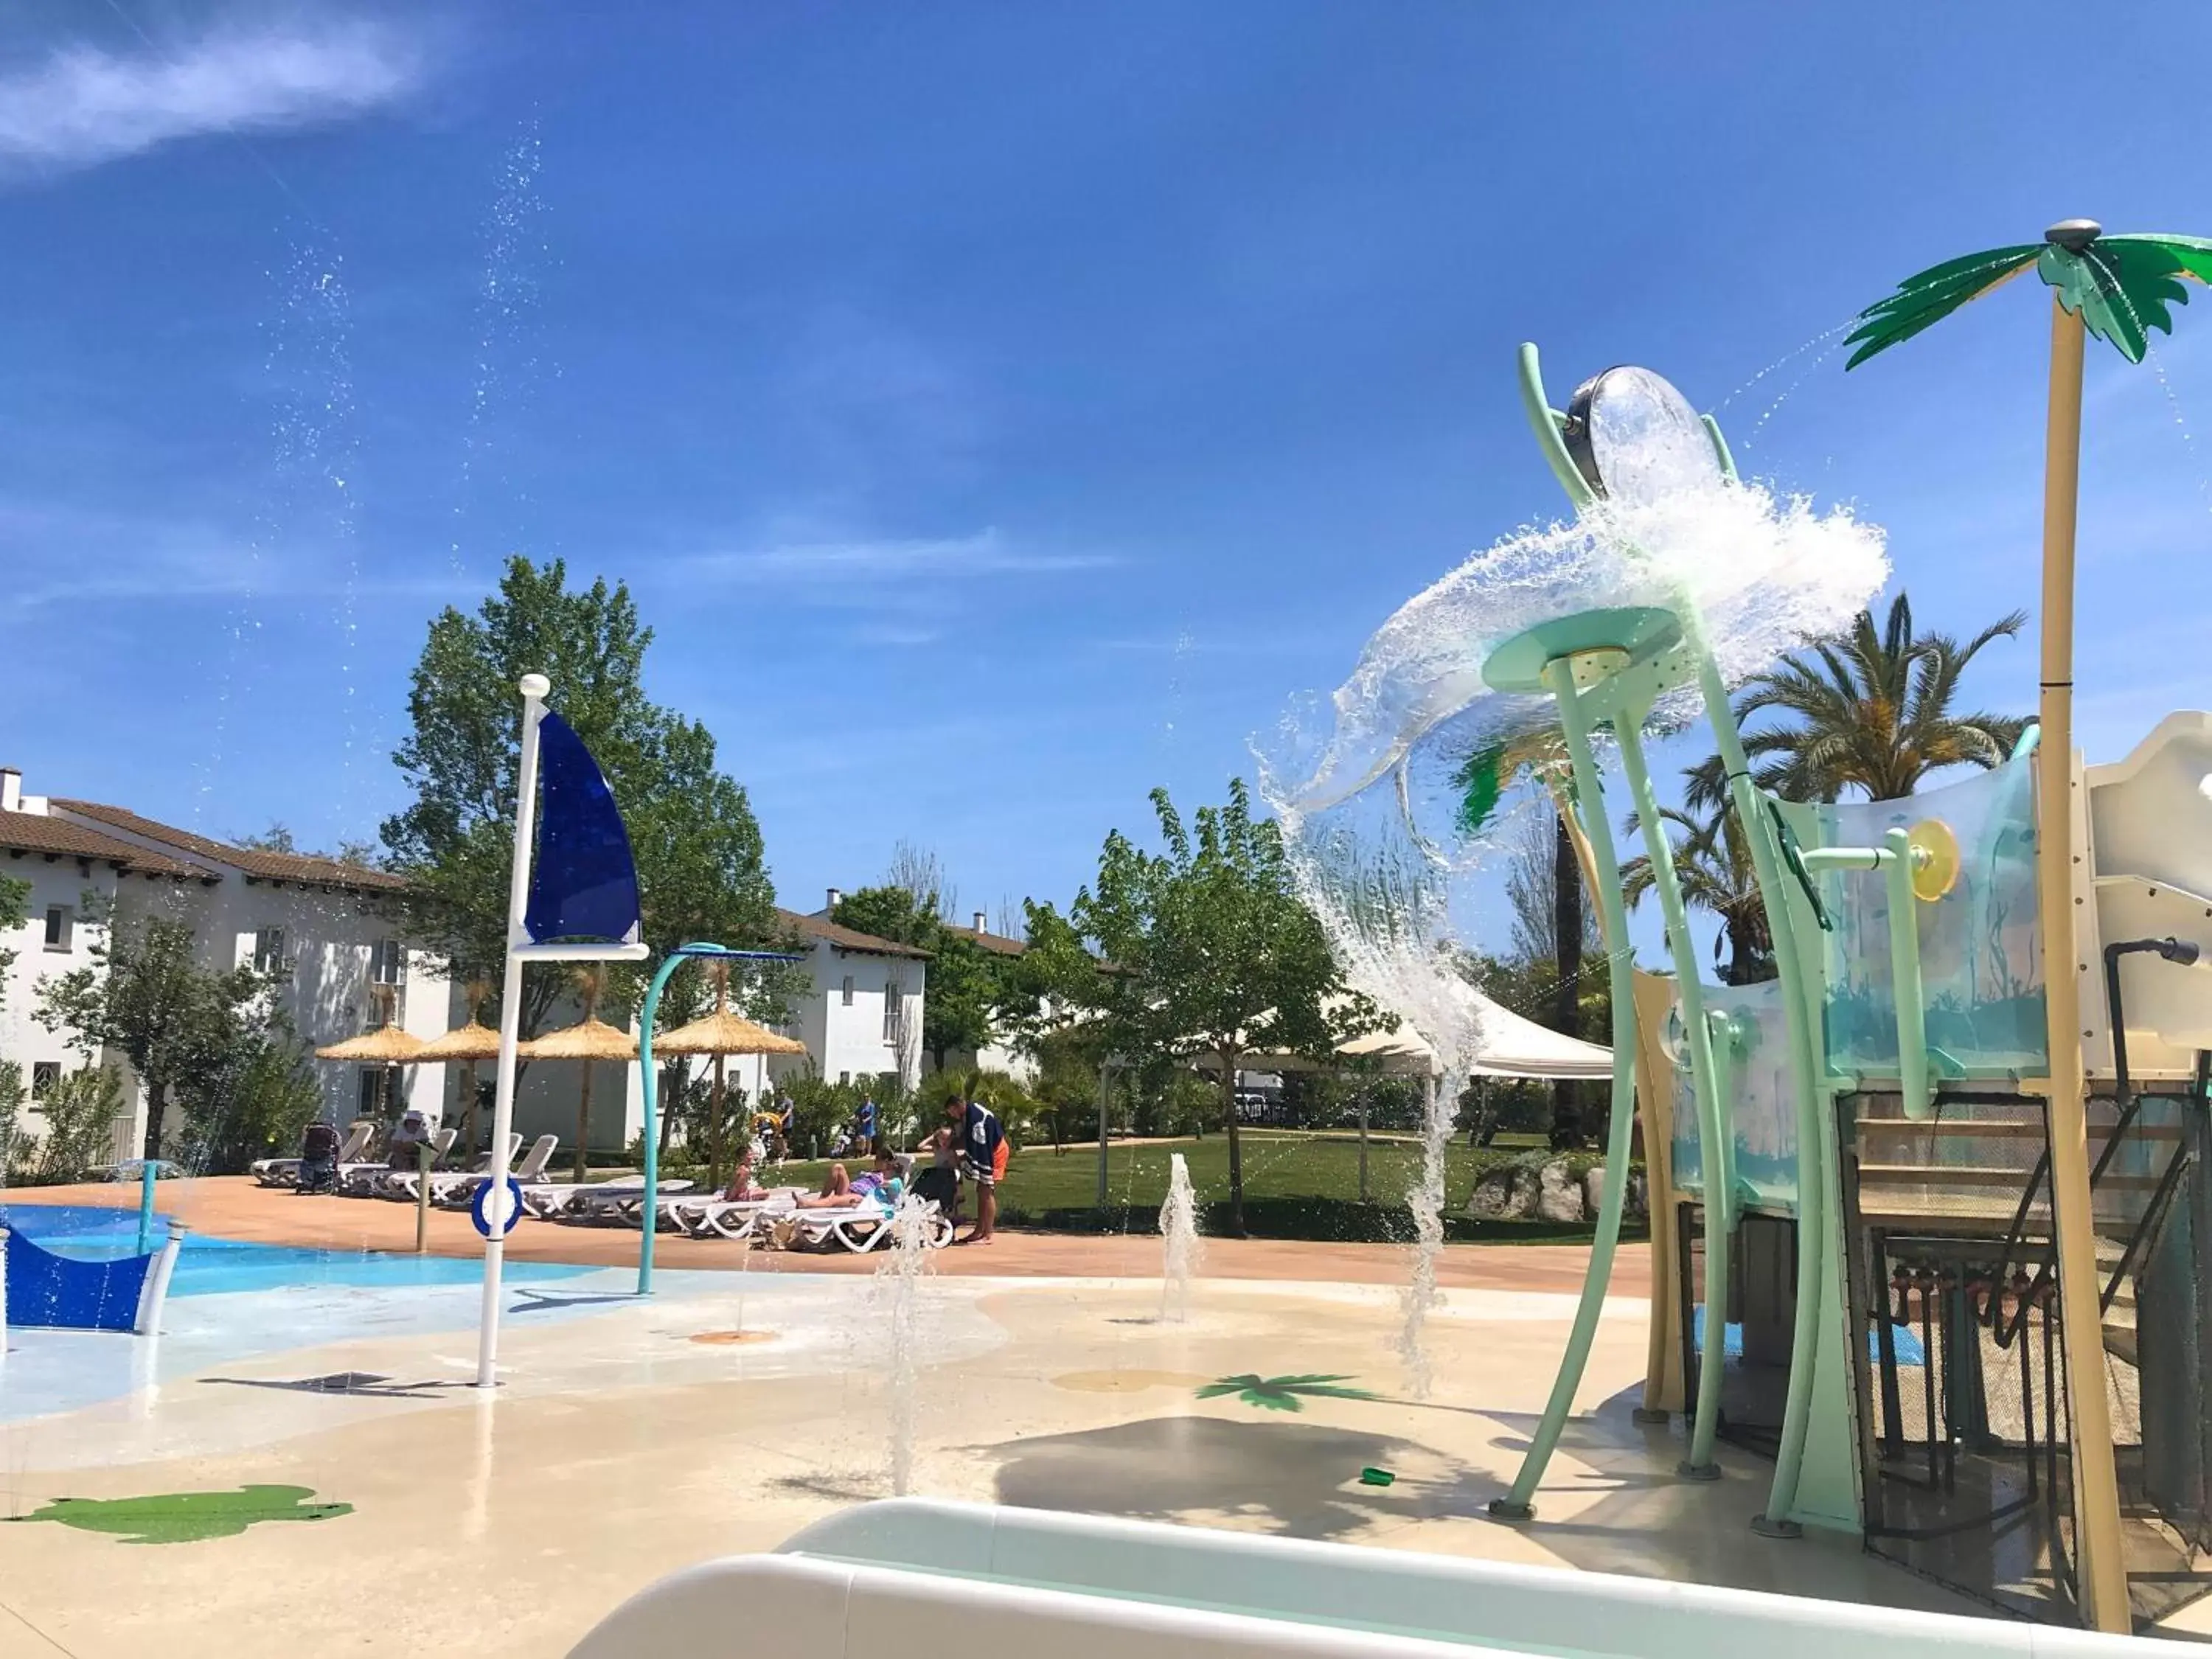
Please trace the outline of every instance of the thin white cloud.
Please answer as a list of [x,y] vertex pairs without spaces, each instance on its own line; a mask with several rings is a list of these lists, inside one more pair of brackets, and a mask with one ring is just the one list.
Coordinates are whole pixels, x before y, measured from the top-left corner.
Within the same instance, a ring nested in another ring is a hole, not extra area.
[[77,45],[56,51],[41,63],[0,76],[0,160],[55,168],[86,167],[194,136],[290,128],[344,118],[393,101],[417,84],[425,66],[419,46],[388,27],[360,19],[329,18],[222,27],[171,50],[149,45],[120,53]]
[[902,538],[788,543],[763,549],[699,555],[686,562],[689,573],[702,579],[808,590],[817,599],[878,600],[886,596],[883,584],[933,586],[988,578],[1050,575],[1103,569],[1120,562],[1109,554],[1045,552],[1011,546],[994,530],[953,538]]

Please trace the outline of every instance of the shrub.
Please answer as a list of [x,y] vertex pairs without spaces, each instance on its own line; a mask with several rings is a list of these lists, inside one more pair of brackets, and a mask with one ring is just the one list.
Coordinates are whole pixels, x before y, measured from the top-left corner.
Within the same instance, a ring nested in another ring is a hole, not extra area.
[[103,1066],[88,1065],[61,1075],[36,1103],[43,1121],[43,1133],[36,1141],[17,1146],[21,1158],[15,1177],[29,1184],[62,1184],[80,1181],[110,1156],[112,1121],[123,1111],[123,1091],[118,1079]]

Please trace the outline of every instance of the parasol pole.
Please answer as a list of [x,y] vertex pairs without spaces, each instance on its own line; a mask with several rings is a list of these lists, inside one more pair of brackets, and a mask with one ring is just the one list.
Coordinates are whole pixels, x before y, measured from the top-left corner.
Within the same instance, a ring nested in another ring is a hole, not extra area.
[[2087,1153],[2075,920],[2071,713],[2075,545],[2085,337],[2083,315],[2066,309],[2054,289],[2046,436],[2041,612],[2037,867],[2050,1070],[2047,1125],[2066,1380],[2074,1425],[2073,1479],[2082,1620],[2094,1629],[2124,1633],[2132,1628],[2109,1407]]
[[551,684],[545,676],[526,673],[518,683],[523,700],[515,834],[512,865],[490,1159],[487,1164],[485,1213],[490,1225],[485,1243],[477,1387],[495,1386],[504,1243],[510,1194],[507,1151],[512,1122],[523,988],[523,966],[515,953],[515,941],[524,937],[528,900],[539,748],[539,726]]

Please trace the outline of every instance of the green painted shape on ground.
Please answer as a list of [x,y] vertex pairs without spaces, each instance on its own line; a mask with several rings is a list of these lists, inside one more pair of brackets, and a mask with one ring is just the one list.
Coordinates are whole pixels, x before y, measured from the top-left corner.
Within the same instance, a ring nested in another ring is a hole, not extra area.
[[234,1491],[192,1492],[105,1499],[57,1498],[35,1513],[15,1518],[20,1522],[52,1522],[75,1528],[117,1535],[125,1543],[181,1543],[238,1535],[261,1522],[318,1522],[353,1513],[351,1504],[312,1502],[313,1489],[289,1485],[250,1485]]
[[1339,1386],[1353,1379],[1344,1374],[1310,1374],[1262,1378],[1255,1373],[1223,1378],[1198,1388],[1195,1397],[1203,1400],[1233,1395],[1242,1402],[1262,1410],[1296,1413],[1302,1411],[1302,1396],[1373,1401],[1380,1397],[1368,1390]]

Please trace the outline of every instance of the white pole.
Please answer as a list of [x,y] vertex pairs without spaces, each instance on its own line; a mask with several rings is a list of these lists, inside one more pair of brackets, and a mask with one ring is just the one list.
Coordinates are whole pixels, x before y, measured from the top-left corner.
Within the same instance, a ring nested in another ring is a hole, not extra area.
[[491,1228],[485,1243],[477,1387],[490,1388],[495,1382],[507,1189],[508,1141],[512,1123],[524,964],[514,955],[513,944],[523,931],[528,898],[539,745],[538,728],[551,684],[543,674],[522,676],[518,686],[524,698],[515,835],[507,921],[509,947],[505,960],[491,1148],[495,1157],[486,1173],[492,1188],[486,1196],[485,1213]]

